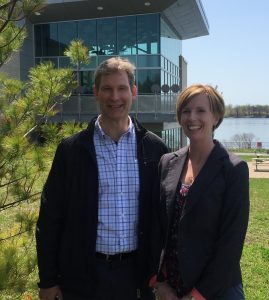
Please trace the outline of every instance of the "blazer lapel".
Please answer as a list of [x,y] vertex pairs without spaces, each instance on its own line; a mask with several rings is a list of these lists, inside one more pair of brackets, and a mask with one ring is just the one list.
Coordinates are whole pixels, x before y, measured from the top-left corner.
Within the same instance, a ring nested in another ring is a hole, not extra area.
[[187,149],[189,148],[183,148],[176,152],[175,153],[175,158],[171,159],[168,165],[169,170],[165,179],[164,184],[166,192],[165,199],[166,197],[166,205],[168,217],[169,221],[171,217],[174,209],[174,201],[176,197],[176,194],[178,190],[178,187],[180,176],[182,172],[187,155]]
[[208,158],[205,164],[196,178],[189,191],[188,195],[185,209],[182,215],[182,217],[190,211],[200,198],[199,195],[202,195],[209,188],[211,183],[223,167],[222,159],[221,161],[220,158],[228,155],[226,150],[217,142],[214,148]]

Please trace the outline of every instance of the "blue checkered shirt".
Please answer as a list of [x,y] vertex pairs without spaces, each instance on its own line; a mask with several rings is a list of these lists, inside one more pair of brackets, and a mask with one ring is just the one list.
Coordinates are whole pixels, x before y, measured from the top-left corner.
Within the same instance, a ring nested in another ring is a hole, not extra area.
[[127,132],[123,134],[117,143],[104,133],[99,122],[99,117],[95,123],[94,138],[94,142],[97,159],[99,182],[98,223],[97,232],[96,251],[107,254],[112,254],[132,251],[137,249],[138,204],[139,190],[139,173],[137,155],[137,149],[135,129],[130,117],[129,120],[129,127]]

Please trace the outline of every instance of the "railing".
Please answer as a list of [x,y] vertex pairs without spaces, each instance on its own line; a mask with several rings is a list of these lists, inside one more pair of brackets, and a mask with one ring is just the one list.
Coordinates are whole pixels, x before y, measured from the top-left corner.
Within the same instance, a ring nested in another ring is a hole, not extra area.
[[[131,110],[131,114],[136,115],[140,114],[149,115],[150,120],[154,122],[154,119],[159,119],[165,116],[168,121],[175,121],[175,112],[176,94],[156,94],[154,95],[138,95],[133,104]],[[100,111],[98,102],[94,96],[84,95],[74,95],[76,96],[71,96],[69,100],[62,104],[58,106],[58,112],[56,116],[58,121],[63,121],[69,119],[74,119],[78,121],[99,114]]]
[[177,150],[182,147],[186,145],[187,142],[185,138],[184,137],[183,132],[181,127],[176,127],[178,128],[167,129],[162,131],[162,138],[168,147],[170,152],[176,151]]
[[[148,69],[155,68],[153,69],[159,68],[164,70],[171,74],[171,75],[179,77],[180,75],[180,68],[164,56],[161,54],[137,54],[133,55],[122,55],[122,57],[126,58],[135,65],[137,69]],[[53,62],[56,68],[60,68],[73,67],[70,61],[70,58],[65,56],[39,56],[41,57],[36,56],[35,59],[36,64],[42,62],[49,61]],[[118,55],[90,55],[90,62],[86,65],[82,64],[80,71],[91,70],[95,70],[97,66],[105,60]]]
[[[131,114],[138,116],[142,122],[171,122],[175,121],[175,108],[176,96],[179,91],[179,83],[180,71],[179,67],[174,64],[161,54],[149,54],[145,55],[126,55],[124,56],[136,65],[138,71],[136,75],[137,82],[139,82],[139,70],[160,70],[160,86],[156,87],[158,84],[152,84],[151,88],[152,94],[141,94],[142,91],[138,91],[138,95],[132,106]],[[79,95],[72,95],[68,101],[58,107],[58,113],[52,120],[59,122],[70,120],[85,121],[91,117],[99,113],[99,106],[92,94],[83,94]],[[70,62],[69,58],[64,56],[62,57],[53,56],[51,57],[36,57],[36,63],[48,60],[53,61],[57,68],[64,67],[70,67]],[[80,71],[94,71],[97,66],[103,61],[113,56],[96,55],[98,56],[91,56],[90,63],[81,67]]]

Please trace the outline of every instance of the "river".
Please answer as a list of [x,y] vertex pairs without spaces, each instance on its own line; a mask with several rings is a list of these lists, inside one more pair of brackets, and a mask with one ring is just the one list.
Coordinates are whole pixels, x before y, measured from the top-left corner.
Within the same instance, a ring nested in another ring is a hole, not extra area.
[[[233,136],[237,134],[241,134],[245,133],[248,134],[250,133],[254,135],[253,141],[253,146],[257,146],[257,142],[262,144],[262,148],[269,149],[269,118],[224,118],[224,119],[219,128],[216,129],[214,137],[221,142],[230,142],[233,140]],[[176,123],[169,123],[169,128],[174,128],[179,125]],[[165,124],[168,125],[168,123]]]
[[250,133],[254,135],[253,141],[256,145],[257,142],[262,143],[262,148],[266,148],[269,149],[269,118],[225,118],[219,128],[215,132],[215,138],[223,142],[227,141],[231,141],[234,135],[237,134]]

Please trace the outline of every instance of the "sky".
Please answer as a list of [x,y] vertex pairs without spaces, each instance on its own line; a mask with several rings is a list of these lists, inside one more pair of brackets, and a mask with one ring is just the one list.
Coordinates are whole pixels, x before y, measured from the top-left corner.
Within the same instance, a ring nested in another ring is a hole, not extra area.
[[218,86],[218,91],[222,93],[226,104],[239,105],[269,105],[269,0],[205,0],[201,0],[209,23],[209,35],[182,41],[182,48],[183,55],[188,64],[188,85],[195,83],[209,84],[215,87]]

